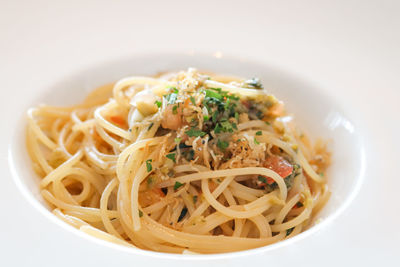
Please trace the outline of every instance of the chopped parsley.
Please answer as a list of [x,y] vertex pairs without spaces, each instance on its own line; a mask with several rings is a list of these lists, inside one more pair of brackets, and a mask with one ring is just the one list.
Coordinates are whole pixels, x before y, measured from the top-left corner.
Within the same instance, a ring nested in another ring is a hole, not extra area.
[[188,211],[189,210],[185,207],[186,208],[183,208],[180,215],[178,219],[178,223],[179,222],[184,218]]
[[179,182],[177,180],[174,185],[174,190],[176,190],[182,186],[185,185]]
[[218,138],[217,145],[221,150],[225,150],[229,145],[230,144],[226,141],[222,141],[219,139]]
[[267,179],[263,176],[258,176],[258,181],[263,182],[261,183],[267,184]]
[[138,209],[139,217],[143,217],[143,213],[140,209],[139,211]]
[[157,100],[156,102],[155,100],[155,104],[156,104],[158,108],[160,108],[162,104],[162,102]]
[[206,126],[208,131],[213,131],[217,134],[222,132],[227,133],[231,133],[238,128],[237,127],[236,123],[230,122],[231,118],[236,120],[237,123],[239,120],[239,112],[241,105],[238,101],[240,98],[226,91],[224,91],[220,88],[210,88],[205,90],[205,97],[202,102],[202,103],[207,110],[210,115],[209,120],[211,121],[207,121]]
[[176,102],[178,95],[179,90],[174,87],[169,87],[174,91],[172,93],[165,95],[164,96],[168,103],[169,104],[174,104]]
[[235,112],[234,116],[237,122],[239,122],[239,116],[238,112]]
[[294,228],[294,227],[287,229],[286,232],[286,236],[288,236],[293,232]]
[[220,133],[222,128],[219,123],[217,123],[214,129],[214,131],[216,134]]
[[192,96],[190,96],[190,100],[195,107],[196,105],[195,98]]
[[256,112],[256,115],[258,119],[262,119],[264,116],[263,112],[259,110]]
[[254,138],[254,142],[256,145],[261,144],[255,139],[257,138]]
[[[219,93],[213,90],[209,90],[207,89],[205,90],[206,96],[206,97],[213,98],[220,100],[224,99],[223,98],[223,96]],[[221,90],[219,87],[218,89],[214,89],[216,90],[220,92],[221,92]]]
[[151,172],[152,170],[152,163],[151,165],[152,159],[148,159],[147,161],[146,159],[146,167],[148,172]]
[[193,203],[195,204],[197,202],[198,198],[197,194],[196,196],[195,194],[193,197]]
[[[222,131],[225,132],[231,132],[232,134],[233,130],[233,124],[228,121],[222,121],[220,124],[222,128]],[[235,123],[235,126],[237,129],[236,125]]]
[[212,122],[215,123],[217,122],[218,114],[219,116],[219,112],[217,109],[212,115]]
[[176,105],[174,105],[172,109],[172,112],[175,116],[178,112],[177,111],[178,106]]
[[198,136],[203,137],[205,134],[206,136],[206,133],[196,128],[190,128],[189,130],[185,132],[189,137],[200,137]]
[[178,144],[180,143],[182,139],[177,137],[177,138],[174,139],[174,142]]
[[299,202],[297,202],[296,205],[297,208],[303,207],[304,206],[303,203]]
[[176,163],[176,157],[175,159],[176,154],[174,153],[169,153],[171,154],[167,154],[166,157],[170,159],[175,163]]
[[301,173],[301,166],[298,164],[294,164],[293,167],[293,171],[291,175],[295,175],[293,176],[295,177]]
[[154,124],[155,123],[151,122],[147,130],[148,132],[153,126]]
[[174,104],[177,99],[177,97],[178,95],[174,93],[173,93],[171,94],[170,94],[166,96],[166,101],[167,99],[168,104]]
[[257,136],[261,136],[262,135],[262,131],[257,131],[256,134]]

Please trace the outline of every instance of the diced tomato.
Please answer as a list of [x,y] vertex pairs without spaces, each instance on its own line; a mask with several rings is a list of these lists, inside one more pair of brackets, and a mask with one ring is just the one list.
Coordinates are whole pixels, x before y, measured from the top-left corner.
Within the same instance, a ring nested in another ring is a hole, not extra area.
[[156,187],[152,189],[154,193],[158,194],[160,197],[165,197],[165,195],[161,189],[162,188],[156,188]]
[[[293,167],[288,161],[283,158],[279,156],[269,156],[264,163],[264,167],[268,168],[274,171],[278,174],[283,178],[285,178],[289,176],[293,171]],[[275,182],[272,178],[268,177],[266,177],[267,184],[271,184]]]
[[283,158],[279,156],[269,156],[264,163],[264,166],[274,171],[279,174],[282,178],[285,178],[290,175],[293,171],[293,167],[288,161]]
[[110,116],[109,118],[112,123],[113,121],[113,123],[122,127],[125,127],[126,126],[126,122],[125,119],[120,116]]
[[275,182],[272,178],[268,177],[266,177],[267,183],[270,184],[274,183]]
[[145,207],[160,201],[165,196],[161,189],[156,187],[153,188],[153,189],[143,192],[139,194],[139,203],[143,206]]

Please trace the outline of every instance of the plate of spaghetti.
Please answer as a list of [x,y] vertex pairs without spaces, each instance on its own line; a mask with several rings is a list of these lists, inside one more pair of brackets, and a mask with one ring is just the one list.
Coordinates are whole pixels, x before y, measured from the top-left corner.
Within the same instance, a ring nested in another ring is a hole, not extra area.
[[327,139],[309,139],[294,116],[286,111],[285,103],[268,91],[268,85],[258,78],[223,75],[193,68],[187,68],[176,71],[166,71],[150,76],[129,76],[91,91],[84,101],[70,106],[39,105],[28,110],[27,117],[26,147],[35,173],[41,178],[38,187],[42,197],[52,213],[61,220],[90,235],[115,243],[137,249],[168,253],[189,254],[208,254],[233,252],[257,248],[281,242],[296,236],[314,225],[319,213],[330,199],[331,191],[328,185],[332,152]]

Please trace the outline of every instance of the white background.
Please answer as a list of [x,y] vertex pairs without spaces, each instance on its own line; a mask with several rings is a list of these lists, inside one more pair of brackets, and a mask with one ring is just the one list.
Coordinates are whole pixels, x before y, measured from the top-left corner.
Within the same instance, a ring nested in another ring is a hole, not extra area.
[[[337,266],[343,264],[399,266],[400,239],[399,164],[400,106],[400,1],[200,1],[0,1],[0,100],[1,137],[0,164],[1,175],[0,192],[1,213],[0,222],[0,266],[44,266],[93,265],[108,266],[115,264],[156,266],[157,259],[137,258],[74,236],[51,223],[30,206],[15,186],[8,168],[8,143],[15,123],[10,115],[18,111],[13,103],[32,98],[36,88],[47,86],[80,69],[112,59],[135,54],[165,51],[188,52],[192,51],[215,52],[264,61],[294,73],[320,86],[321,90],[334,91],[346,105],[351,105],[362,113],[374,154],[368,156],[369,172],[356,199],[334,223],[344,225],[331,232],[329,228],[319,232],[320,238],[303,241],[302,248],[293,247],[282,252],[278,251],[265,256],[264,263],[273,262],[285,266],[299,263],[311,266]],[[240,258],[213,263],[220,266],[250,262],[251,259]],[[172,261],[158,264],[177,266]],[[47,230],[38,229],[37,225],[45,225]],[[319,246],[317,250],[304,249]]]

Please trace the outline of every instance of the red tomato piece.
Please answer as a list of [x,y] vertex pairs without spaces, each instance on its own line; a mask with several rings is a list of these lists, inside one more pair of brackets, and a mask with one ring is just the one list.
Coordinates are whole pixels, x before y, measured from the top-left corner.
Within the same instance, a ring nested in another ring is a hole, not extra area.
[[110,116],[110,121],[117,125],[122,126],[126,126],[126,122],[125,119],[119,116]]
[[[264,167],[268,168],[274,171],[278,174],[283,178],[285,178],[291,174],[292,174],[293,170],[293,166],[286,160],[282,157],[278,156],[269,156],[264,163]],[[267,177],[266,177],[268,185],[274,182],[273,178]]]

